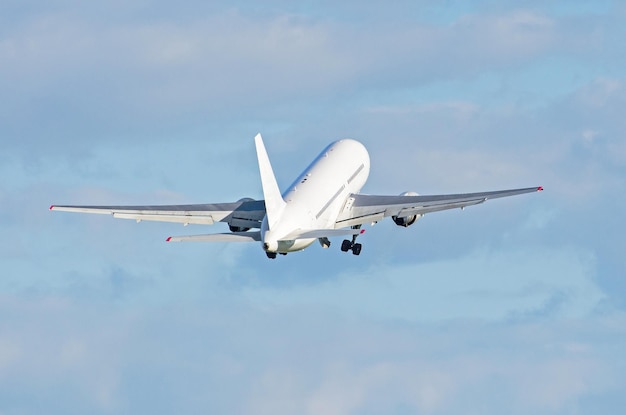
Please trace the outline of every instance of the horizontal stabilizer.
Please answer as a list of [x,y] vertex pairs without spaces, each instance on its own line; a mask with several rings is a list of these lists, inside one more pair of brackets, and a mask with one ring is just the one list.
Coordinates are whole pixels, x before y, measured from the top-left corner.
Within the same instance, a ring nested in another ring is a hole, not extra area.
[[166,239],[167,242],[256,242],[261,241],[260,232],[256,231],[257,232],[235,232],[229,233],[207,234],[198,235],[178,236],[171,236]]
[[281,238],[281,240],[289,240],[304,239],[319,238],[341,236],[351,236],[361,234],[366,231],[363,229],[317,229],[319,230],[314,230],[296,231],[291,233],[285,237]]

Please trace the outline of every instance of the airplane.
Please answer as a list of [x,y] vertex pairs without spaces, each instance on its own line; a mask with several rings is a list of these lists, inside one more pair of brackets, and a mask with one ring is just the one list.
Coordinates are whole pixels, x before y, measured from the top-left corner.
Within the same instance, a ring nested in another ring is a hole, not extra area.
[[370,170],[370,160],[368,152],[363,144],[353,139],[341,139],[328,145],[284,192],[280,191],[260,132],[254,137],[264,200],[245,198],[231,203],[141,206],[103,206],[51,205],[50,210],[111,215],[115,218],[143,221],[154,221],[209,225],[219,222],[228,223],[231,232],[167,237],[166,242],[201,241],[224,242],[260,242],[268,258],[275,259],[278,254],[284,255],[307,248],[317,240],[323,248],[328,248],[332,237],[346,237],[341,244],[341,251],[359,255],[363,245],[356,242],[358,236],[366,231],[361,227],[366,223],[374,224],[389,216],[397,226],[408,227],[428,213],[477,205],[492,199],[534,192],[543,190],[542,186],[525,188],[475,193],[436,195],[419,195],[414,192],[405,192],[397,196],[359,194],[368,177]]

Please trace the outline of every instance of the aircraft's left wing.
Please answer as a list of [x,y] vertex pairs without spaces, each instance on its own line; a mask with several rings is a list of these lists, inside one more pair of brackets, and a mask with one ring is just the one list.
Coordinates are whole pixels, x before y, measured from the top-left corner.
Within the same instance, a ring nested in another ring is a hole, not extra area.
[[140,221],[150,221],[173,222],[185,224],[205,224],[210,225],[216,222],[225,222],[234,227],[249,228],[259,228],[265,214],[265,205],[263,200],[244,199],[238,202],[228,203],[206,204],[172,205],[137,206],[90,206],[68,205],[50,205],[50,210],[98,214],[108,214],[116,218]]
[[456,208],[462,208],[483,203],[488,200],[544,190],[542,187],[527,188],[464,194],[404,196],[384,196],[353,194],[349,197],[343,210],[336,223],[336,228],[358,225],[378,221],[390,216],[401,217],[407,217]]

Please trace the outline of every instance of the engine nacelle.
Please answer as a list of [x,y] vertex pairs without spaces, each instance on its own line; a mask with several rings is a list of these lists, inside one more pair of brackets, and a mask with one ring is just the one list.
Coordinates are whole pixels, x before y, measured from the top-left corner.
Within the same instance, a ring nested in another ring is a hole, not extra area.
[[251,228],[246,227],[242,227],[238,226],[229,225],[229,230],[232,232],[245,232],[249,230]]
[[[413,225],[422,215],[412,215],[410,216],[405,216],[401,217],[397,216],[392,216],[392,218],[395,224],[399,226],[406,227]],[[418,193],[410,191],[411,192],[405,192],[399,195],[402,196],[418,196]]]
[[418,217],[418,215],[414,215],[410,216],[402,217],[392,216],[393,221],[396,225],[404,227],[407,227],[413,224],[417,221]]
[[[244,232],[250,230],[250,228],[248,227],[238,226],[231,223],[229,223],[229,230],[232,232]],[[250,198],[243,198],[236,201],[239,202],[245,202],[254,201],[254,199]]]

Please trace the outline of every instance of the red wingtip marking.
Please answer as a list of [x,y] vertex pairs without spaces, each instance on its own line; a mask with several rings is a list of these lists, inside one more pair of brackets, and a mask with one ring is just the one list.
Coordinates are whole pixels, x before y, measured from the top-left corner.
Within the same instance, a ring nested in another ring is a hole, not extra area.
[[166,241],[166,242],[170,242],[172,238],[171,236],[167,238]]
[[539,186],[537,189],[537,191],[543,191],[544,190],[542,186]]
[[54,206],[55,205],[51,205],[49,208],[49,210],[53,210]]
[[363,229],[360,231],[360,235],[361,234],[365,233],[365,229]]

